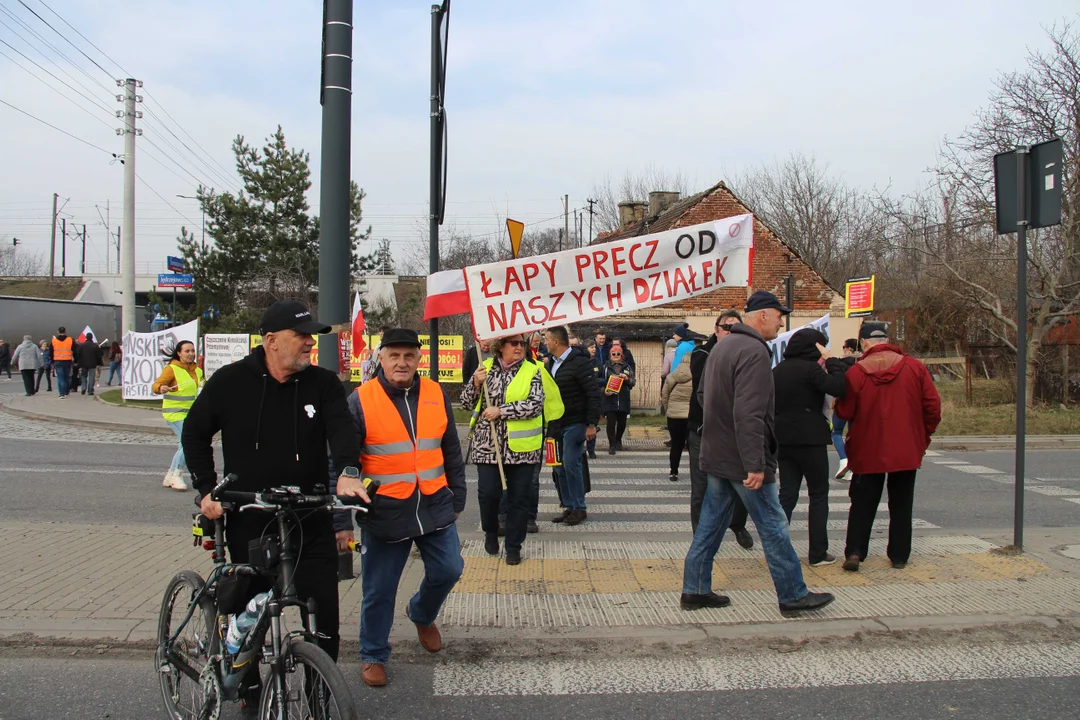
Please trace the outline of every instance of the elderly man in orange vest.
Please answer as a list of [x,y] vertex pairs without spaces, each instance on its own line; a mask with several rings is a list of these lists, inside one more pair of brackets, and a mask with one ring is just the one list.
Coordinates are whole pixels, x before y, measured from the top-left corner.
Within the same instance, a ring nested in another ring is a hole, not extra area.
[[[363,545],[360,650],[363,682],[372,687],[387,684],[385,668],[391,649],[388,638],[392,625],[398,585],[413,543],[419,548],[424,565],[424,579],[407,606],[407,617],[415,624],[421,645],[431,653],[441,650],[441,636],[434,622],[444,602],[465,569],[455,522],[466,505],[465,470],[450,400],[438,384],[417,374],[421,346],[415,331],[395,328],[383,334],[379,361],[383,372],[360,386],[349,398],[349,408],[361,438],[361,478],[343,478],[338,481],[337,493],[374,501],[361,529]],[[364,485],[369,478],[380,483],[373,499],[368,497]]]

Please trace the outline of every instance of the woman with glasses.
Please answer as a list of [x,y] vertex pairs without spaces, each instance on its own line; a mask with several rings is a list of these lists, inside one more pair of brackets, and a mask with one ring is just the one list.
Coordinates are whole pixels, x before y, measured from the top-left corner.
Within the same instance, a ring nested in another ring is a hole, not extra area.
[[[635,372],[626,355],[626,349],[624,344],[616,340],[612,344],[607,362],[604,367],[601,412],[606,416],[606,424],[610,455],[615,455],[617,450],[622,450],[622,438],[625,431],[630,410],[630,392],[635,384]],[[612,387],[619,384],[619,389],[615,392]],[[611,381],[615,378],[621,379],[621,383]]]

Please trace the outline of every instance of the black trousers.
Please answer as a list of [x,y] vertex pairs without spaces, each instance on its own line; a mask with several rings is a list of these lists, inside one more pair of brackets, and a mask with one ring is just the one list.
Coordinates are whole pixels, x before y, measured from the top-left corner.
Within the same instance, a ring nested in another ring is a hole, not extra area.
[[[526,536],[527,522],[531,508],[531,490],[537,464],[503,464],[506,477],[506,489],[509,505],[507,509],[505,544],[507,551],[519,551]],[[485,534],[495,534],[498,530],[499,503],[503,493],[498,464],[478,464],[478,498],[481,520],[481,526]]]
[[609,447],[617,448],[621,446],[623,435],[626,429],[629,413],[618,411],[606,412],[606,428],[609,445]]
[[780,446],[778,454],[779,476],[779,500],[790,524],[794,508],[798,501],[803,478],[805,477],[809,496],[809,548],[808,559],[811,563],[824,559],[829,547],[827,532],[829,505],[829,464],[826,446]]
[[[700,517],[701,509],[708,483],[706,473],[701,470],[699,464],[701,441],[701,435],[693,430],[688,430],[688,440],[691,480],[691,492],[690,509],[692,528],[695,533]],[[748,511],[736,493],[733,497],[733,510],[729,528],[733,531],[745,531]]]
[[910,556],[912,539],[912,514],[916,469],[882,474],[854,475],[850,484],[849,495],[851,502],[848,523],[845,556],[857,555],[862,561],[866,559],[874,520],[884,487],[888,487],[888,506],[890,517],[887,556],[892,562],[907,562]]
[[667,422],[671,443],[669,454],[670,468],[670,472],[677,475],[678,473],[684,446],[686,445],[688,433],[688,419],[684,418],[680,419],[667,417]]
[[41,366],[36,372],[36,381],[35,392],[40,389],[41,378],[44,376],[47,382],[47,391],[52,392],[52,368],[47,369]]
[[[316,603],[316,630],[329,637],[318,641],[319,646],[336,661],[340,645],[339,626],[339,600],[337,575],[338,555],[332,521],[329,513],[318,511],[325,517],[306,517],[302,527],[302,543],[295,573],[295,594],[302,599],[313,598]],[[277,534],[277,522],[261,513],[250,513],[261,518],[246,518],[231,512],[226,519],[226,541],[231,561],[241,563],[248,561],[248,543],[262,536],[264,530],[268,535]],[[254,578],[249,591],[251,597],[270,588],[261,578]]]
[[35,382],[35,375],[37,371],[34,369],[24,369],[20,371],[24,384],[26,395],[32,395],[36,393]]

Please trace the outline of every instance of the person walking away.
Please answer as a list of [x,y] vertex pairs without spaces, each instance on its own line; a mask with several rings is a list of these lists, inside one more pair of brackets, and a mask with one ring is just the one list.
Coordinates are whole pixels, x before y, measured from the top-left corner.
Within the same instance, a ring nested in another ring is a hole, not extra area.
[[[420,549],[425,577],[405,608],[407,617],[414,623],[422,648],[437,653],[442,647],[441,635],[435,623],[438,613],[465,568],[455,521],[466,506],[465,472],[451,402],[439,383],[419,376],[420,342],[415,331],[392,327],[383,337],[379,374],[349,396],[348,406],[361,446],[359,458],[363,476],[380,482],[367,517],[361,519],[363,554],[360,634],[361,679],[369,686],[382,686],[388,682],[385,667],[391,653],[389,636],[393,623],[397,592],[404,567],[414,544]],[[338,479],[338,494],[369,499],[359,477]]]
[[[730,334],[732,327],[741,321],[741,315],[735,309],[729,309],[719,316],[714,325],[714,333],[704,345],[697,348],[691,353],[690,365],[692,380],[692,387],[688,419],[688,449],[690,460],[690,474],[691,486],[690,509],[692,531],[696,531],[706,490],[708,485],[706,474],[702,471],[699,464],[703,418],[700,388],[703,371],[709,355],[719,341]],[[741,548],[750,549],[754,546],[753,536],[746,529],[748,514],[746,508],[738,494],[732,494],[733,511],[729,527]]]
[[827,526],[829,507],[829,464],[827,448],[831,440],[831,432],[827,418],[822,411],[826,396],[842,397],[846,391],[844,376],[846,368],[840,360],[832,358],[825,346],[829,339],[817,329],[805,328],[793,333],[784,351],[784,359],[774,368],[776,440],[779,446],[779,499],[789,523],[798,501],[804,476],[809,496],[809,546],[808,561],[811,567],[833,564],[837,558],[829,553]]
[[[601,411],[606,417],[607,432],[610,455],[615,455],[617,451],[622,450],[622,439],[630,412],[630,392],[635,384],[634,370],[624,359],[624,348],[617,344],[612,346],[603,376],[604,387]],[[611,378],[618,378],[622,381],[618,392],[611,391]]]
[[181,491],[188,489],[181,473],[190,470],[186,461],[182,439],[184,424],[191,407],[204,384],[203,370],[195,362],[195,345],[190,341],[182,340],[172,349],[168,356],[168,362],[157,379],[152,385],[152,393],[163,395],[162,406],[163,417],[178,438],[178,446],[163,482],[163,487]]
[[558,388],[564,407],[563,416],[549,425],[548,435],[561,445],[562,464],[554,469],[564,510],[551,521],[575,526],[587,519],[582,461],[586,440],[595,438],[600,409],[600,389],[596,382],[590,357],[583,348],[570,348],[566,327],[555,327],[546,332],[546,341],[549,352],[548,369]]
[[478,367],[485,361],[492,358],[493,354],[491,350],[491,340],[477,340],[476,344],[466,352],[463,362],[463,373],[462,377],[465,379],[471,378],[475,373]]
[[39,391],[42,378],[44,376],[47,382],[47,392],[52,392],[52,378],[53,364],[51,343],[47,340],[41,340],[39,344],[42,353],[43,361],[37,372],[35,387],[35,393]]
[[[602,369],[603,365],[600,361],[598,353],[598,347],[595,340],[590,339],[585,341],[584,345],[590,357],[596,381],[601,393],[603,389],[603,374]],[[586,448],[589,459],[596,459],[596,436],[586,442]]]
[[677,344],[672,360],[672,367],[676,367],[681,363],[683,356],[692,352],[696,346],[695,342],[690,338],[690,331],[687,323],[683,323],[675,327],[672,332],[672,340],[676,340]]
[[31,335],[23,335],[23,341],[14,351],[11,358],[12,364],[17,364],[23,380],[26,397],[36,395],[35,376],[44,363],[44,359],[41,350],[33,341]]
[[94,396],[97,369],[104,364],[102,348],[94,340],[92,333],[86,333],[85,342],[79,344],[76,348],[76,358],[80,376],[80,393]]
[[700,463],[707,475],[708,485],[697,530],[685,560],[681,607],[686,610],[730,605],[730,599],[711,590],[713,563],[731,516],[733,494],[740,494],[757,528],[783,615],[825,607],[835,599],[830,593],[812,593],[806,588],[799,559],[792,546],[786,520],[778,499],[775,477],[777,465],[773,409],[775,396],[768,340],[775,339],[783,325],[783,316],[791,312],[767,291],[756,291],[747,301],[744,319],[709,355],[702,379],[703,430]]
[[[835,413],[835,401],[831,419],[832,442],[839,458],[838,469],[834,477],[838,480],[843,479],[848,473],[848,463],[844,439],[844,430],[847,423]],[[858,340],[854,338],[848,338],[844,343],[840,360],[845,365],[845,372],[853,367],[859,356],[858,345]]]
[[114,341],[110,344],[108,355],[110,372],[106,385],[111,387],[113,378],[118,375],[120,380],[117,384],[122,384],[122,371],[121,373],[123,351],[119,342]]
[[675,351],[679,343],[674,339],[668,339],[665,343],[665,349],[661,371],[661,383],[665,382],[672,369],[672,361],[674,357]]
[[485,550],[490,556],[499,554],[500,504],[504,495],[508,498],[505,519],[505,561],[509,566],[521,563],[521,550],[527,531],[527,521],[531,508],[531,489],[533,477],[542,462],[544,418],[562,416],[554,406],[545,410],[546,398],[542,368],[538,363],[525,359],[526,340],[520,333],[491,342],[491,349],[496,357],[484,361],[461,390],[462,406],[472,408],[470,457],[477,466],[481,526],[485,534]]
[[684,447],[687,443],[688,435],[688,421],[690,401],[693,386],[690,365],[691,354],[685,354],[680,363],[666,378],[661,392],[661,401],[666,409],[667,425],[671,440],[669,455],[670,467],[669,481],[677,482],[679,478],[679,469]]
[[864,323],[859,334],[863,355],[846,374],[846,394],[836,402],[836,413],[850,424],[846,445],[852,477],[849,492],[851,501],[847,529],[844,569],[855,572],[866,558],[874,520],[884,487],[888,487],[889,537],[886,553],[894,569],[903,569],[910,558],[912,537],[912,511],[916,473],[941,419],[941,401],[931,376],[923,363],[905,354],[901,348],[889,343],[886,325],[879,323]]
[[58,395],[62,399],[66,398],[70,392],[74,354],[74,340],[66,334],[66,328],[62,326],[58,328],[57,335],[53,337],[51,342],[54,368],[56,374]]
[[10,345],[0,338],[0,374],[6,371],[9,381],[11,378],[12,352]]

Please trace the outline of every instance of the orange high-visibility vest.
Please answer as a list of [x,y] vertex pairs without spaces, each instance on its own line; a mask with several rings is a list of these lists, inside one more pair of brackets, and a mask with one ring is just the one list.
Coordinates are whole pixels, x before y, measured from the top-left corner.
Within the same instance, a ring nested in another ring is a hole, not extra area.
[[421,378],[415,444],[405,422],[378,379],[363,384],[357,390],[363,413],[366,430],[366,436],[360,456],[363,477],[378,480],[381,484],[376,494],[401,500],[409,498],[418,484],[422,494],[430,495],[447,486],[441,442],[448,426],[448,421],[443,394],[439,385],[429,379]]
[[54,361],[73,361],[73,339],[69,336],[62,341],[53,336],[51,341]]

